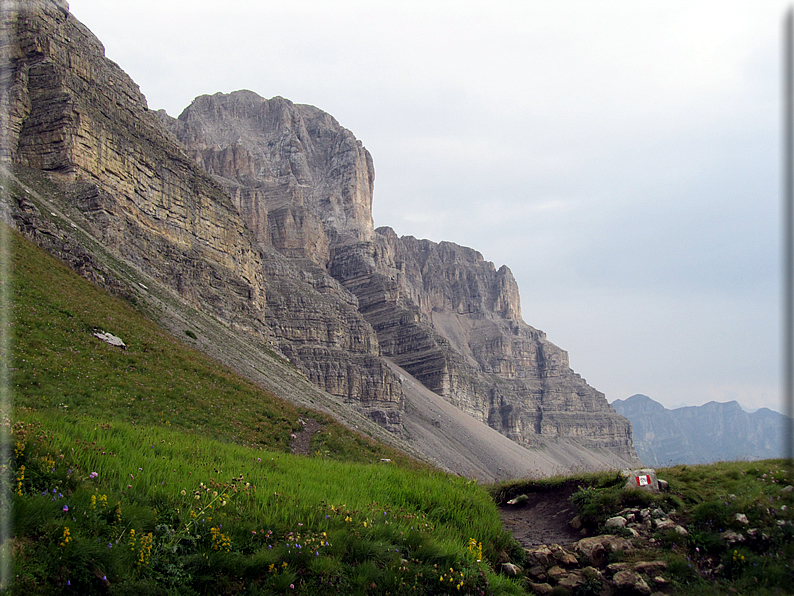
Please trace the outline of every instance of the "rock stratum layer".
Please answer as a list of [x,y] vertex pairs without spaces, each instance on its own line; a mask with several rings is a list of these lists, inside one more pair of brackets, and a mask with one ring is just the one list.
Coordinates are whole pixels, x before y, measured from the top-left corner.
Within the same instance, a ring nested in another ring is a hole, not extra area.
[[65,1],[27,0],[3,15],[2,125],[7,132],[1,156],[20,180],[44,176],[65,200],[63,214],[75,228],[98,240],[112,257],[103,259],[67,227],[49,227],[37,206],[20,195],[9,203],[13,225],[95,281],[120,294],[128,293],[114,259],[168,289],[197,312],[214,317],[234,332],[266,343],[320,388],[398,435],[407,436],[404,374],[408,374],[455,407],[527,448],[546,446],[555,441],[612,454],[615,460],[635,460],[630,425],[569,367],[567,354],[522,320],[517,284],[507,266],[497,269],[474,250],[449,243],[399,237],[389,228],[374,229],[371,213],[374,181],[373,159],[355,136],[322,110],[277,97],[267,100],[250,91],[200,96],[176,119],[149,109],[136,84],[105,55],[102,44],[69,13]]

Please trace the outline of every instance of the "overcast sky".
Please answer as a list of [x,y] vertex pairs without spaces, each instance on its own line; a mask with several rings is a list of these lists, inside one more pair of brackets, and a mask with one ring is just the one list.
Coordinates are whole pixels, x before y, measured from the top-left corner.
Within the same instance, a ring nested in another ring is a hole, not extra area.
[[669,2],[536,0],[512,1],[228,0],[223,6],[215,0],[70,0],[71,12],[99,37],[111,57],[139,84],[151,107],[177,116],[197,95],[248,89],[268,98],[278,95],[324,109],[359,138],[374,156],[375,169],[374,224],[391,226],[400,235],[451,241],[478,249],[488,261],[511,267],[521,290],[523,319],[569,353],[571,366],[611,401],[641,392],[670,407],[736,399],[745,407],[780,409],[781,321],[780,91],[782,19],[788,3],[780,1]]

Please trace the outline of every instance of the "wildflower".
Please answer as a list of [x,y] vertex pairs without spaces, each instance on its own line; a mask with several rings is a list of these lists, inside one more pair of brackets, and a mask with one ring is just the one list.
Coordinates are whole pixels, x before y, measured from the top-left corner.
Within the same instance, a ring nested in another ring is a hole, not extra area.
[[69,528],[65,526],[63,532],[62,541],[60,542],[60,546],[65,547],[68,543],[72,541]]
[[96,478],[98,477],[98,473],[94,472],[93,472],[88,476],[92,479]]
[[69,510],[68,506],[66,505],[63,506],[63,511],[66,512],[70,511]]

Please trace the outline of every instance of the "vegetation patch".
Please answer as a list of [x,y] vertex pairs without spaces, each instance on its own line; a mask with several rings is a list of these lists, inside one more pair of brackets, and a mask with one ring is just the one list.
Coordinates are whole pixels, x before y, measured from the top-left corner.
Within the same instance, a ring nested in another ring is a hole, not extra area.
[[[498,511],[486,491],[475,482],[442,473],[347,429],[323,414],[294,407],[246,381],[156,327],[131,306],[104,293],[14,234],[12,272],[14,356],[10,378],[16,403],[9,456],[3,463],[12,475],[13,498],[2,502],[15,524],[12,543],[14,583],[4,594],[272,594],[280,593],[521,594],[520,584],[494,571],[521,551],[501,526]],[[289,455],[290,435],[301,430],[300,418],[316,420],[321,430],[312,436],[311,457]],[[124,339],[126,349],[105,343],[92,335],[99,329]]]

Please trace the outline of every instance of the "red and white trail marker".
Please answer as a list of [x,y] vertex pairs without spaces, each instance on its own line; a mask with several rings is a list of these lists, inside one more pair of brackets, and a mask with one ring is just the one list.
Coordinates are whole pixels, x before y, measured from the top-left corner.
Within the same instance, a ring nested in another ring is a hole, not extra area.
[[637,486],[640,487],[645,486],[651,484],[651,479],[650,475],[638,475],[636,478]]

